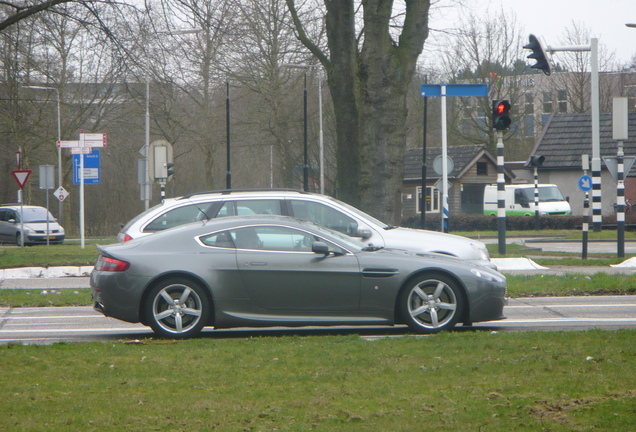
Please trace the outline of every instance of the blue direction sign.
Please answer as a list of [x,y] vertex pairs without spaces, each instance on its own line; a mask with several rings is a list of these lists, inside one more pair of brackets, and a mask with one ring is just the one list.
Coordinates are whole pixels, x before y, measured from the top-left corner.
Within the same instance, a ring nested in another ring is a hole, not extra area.
[[423,84],[421,87],[421,96],[429,97],[442,96],[442,87],[446,88],[444,96],[462,96],[466,97],[473,96],[488,96],[488,84]]
[[593,186],[592,183],[592,179],[589,175],[584,175],[579,178],[578,183],[579,188],[583,191],[586,192],[591,190]]
[[80,157],[84,157],[84,184],[100,184],[100,154],[99,150],[93,149],[91,153],[87,154],[73,154],[73,184],[78,185],[80,184]]

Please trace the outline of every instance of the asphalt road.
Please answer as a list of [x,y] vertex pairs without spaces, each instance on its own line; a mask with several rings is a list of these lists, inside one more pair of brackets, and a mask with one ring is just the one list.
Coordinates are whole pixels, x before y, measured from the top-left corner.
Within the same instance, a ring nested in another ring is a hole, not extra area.
[[[571,330],[636,328],[636,296],[590,296],[586,297],[513,298],[505,309],[508,319],[476,324],[472,327],[457,327],[455,331],[508,331]],[[130,324],[102,316],[90,307],[50,307],[46,308],[0,308],[0,343],[47,344],[64,341],[74,342],[91,341],[135,340],[154,336],[150,329],[139,324]],[[405,326],[393,327],[350,327],[290,329],[286,328],[260,329],[204,330],[202,337],[211,338],[260,337],[290,335],[357,334],[365,338],[372,338],[407,335],[409,331]]]

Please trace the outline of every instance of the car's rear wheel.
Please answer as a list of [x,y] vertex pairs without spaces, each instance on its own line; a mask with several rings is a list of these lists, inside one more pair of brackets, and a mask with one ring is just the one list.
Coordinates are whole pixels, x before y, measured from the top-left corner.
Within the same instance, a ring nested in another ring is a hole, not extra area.
[[155,333],[163,337],[179,339],[189,338],[198,335],[208,319],[210,311],[209,301],[203,288],[197,283],[192,280],[172,278],[158,283],[151,291],[147,297],[145,308],[145,313],[149,324]]
[[406,324],[415,332],[424,334],[434,333],[454,327],[463,313],[464,303],[462,292],[457,282],[444,275],[433,274],[429,275],[422,275],[409,280],[402,291],[399,300],[398,308]]

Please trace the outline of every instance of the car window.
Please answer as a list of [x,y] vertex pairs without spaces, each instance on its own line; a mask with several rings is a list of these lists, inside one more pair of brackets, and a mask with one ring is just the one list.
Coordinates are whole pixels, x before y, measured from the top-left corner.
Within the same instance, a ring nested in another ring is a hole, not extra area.
[[282,215],[281,211],[280,200],[276,199],[257,199],[253,200],[225,201],[219,211],[217,217],[233,216],[238,215],[269,214],[270,215]]
[[201,237],[200,239],[203,244],[207,246],[226,248],[233,248],[234,246],[233,242],[228,231],[221,232],[212,234]]
[[207,204],[196,204],[182,206],[168,211],[156,218],[143,229],[144,232],[155,232],[192,222],[208,219],[204,211]]
[[290,200],[293,216],[299,219],[308,220],[318,225],[326,227],[351,236],[358,236],[358,224],[354,219],[335,209],[320,203],[310,201],[296,200]]
[[209,235],[201,238],[203,244],[210,246],[227,247],[218,245],[222,240],[222,234],[228,233],[237,249],[256,250],[284,252],[311,252],[313,241],[321,241],[327,244],[331,252],[346,253],[347,251],[336,245],[312,234],[304,231],[287,227],[275,226],[253,226],[249,227],[243,227]]

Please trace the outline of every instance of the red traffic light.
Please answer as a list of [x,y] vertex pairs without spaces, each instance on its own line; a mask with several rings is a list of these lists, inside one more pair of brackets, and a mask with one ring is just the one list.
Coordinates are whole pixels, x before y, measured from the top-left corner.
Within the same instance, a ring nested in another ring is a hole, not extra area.
[[507,100],[496,100],[492,102],[492,128],[501,131],[509,129],[511,123],[511,119],[509,113],[511,106],[510,102]]

